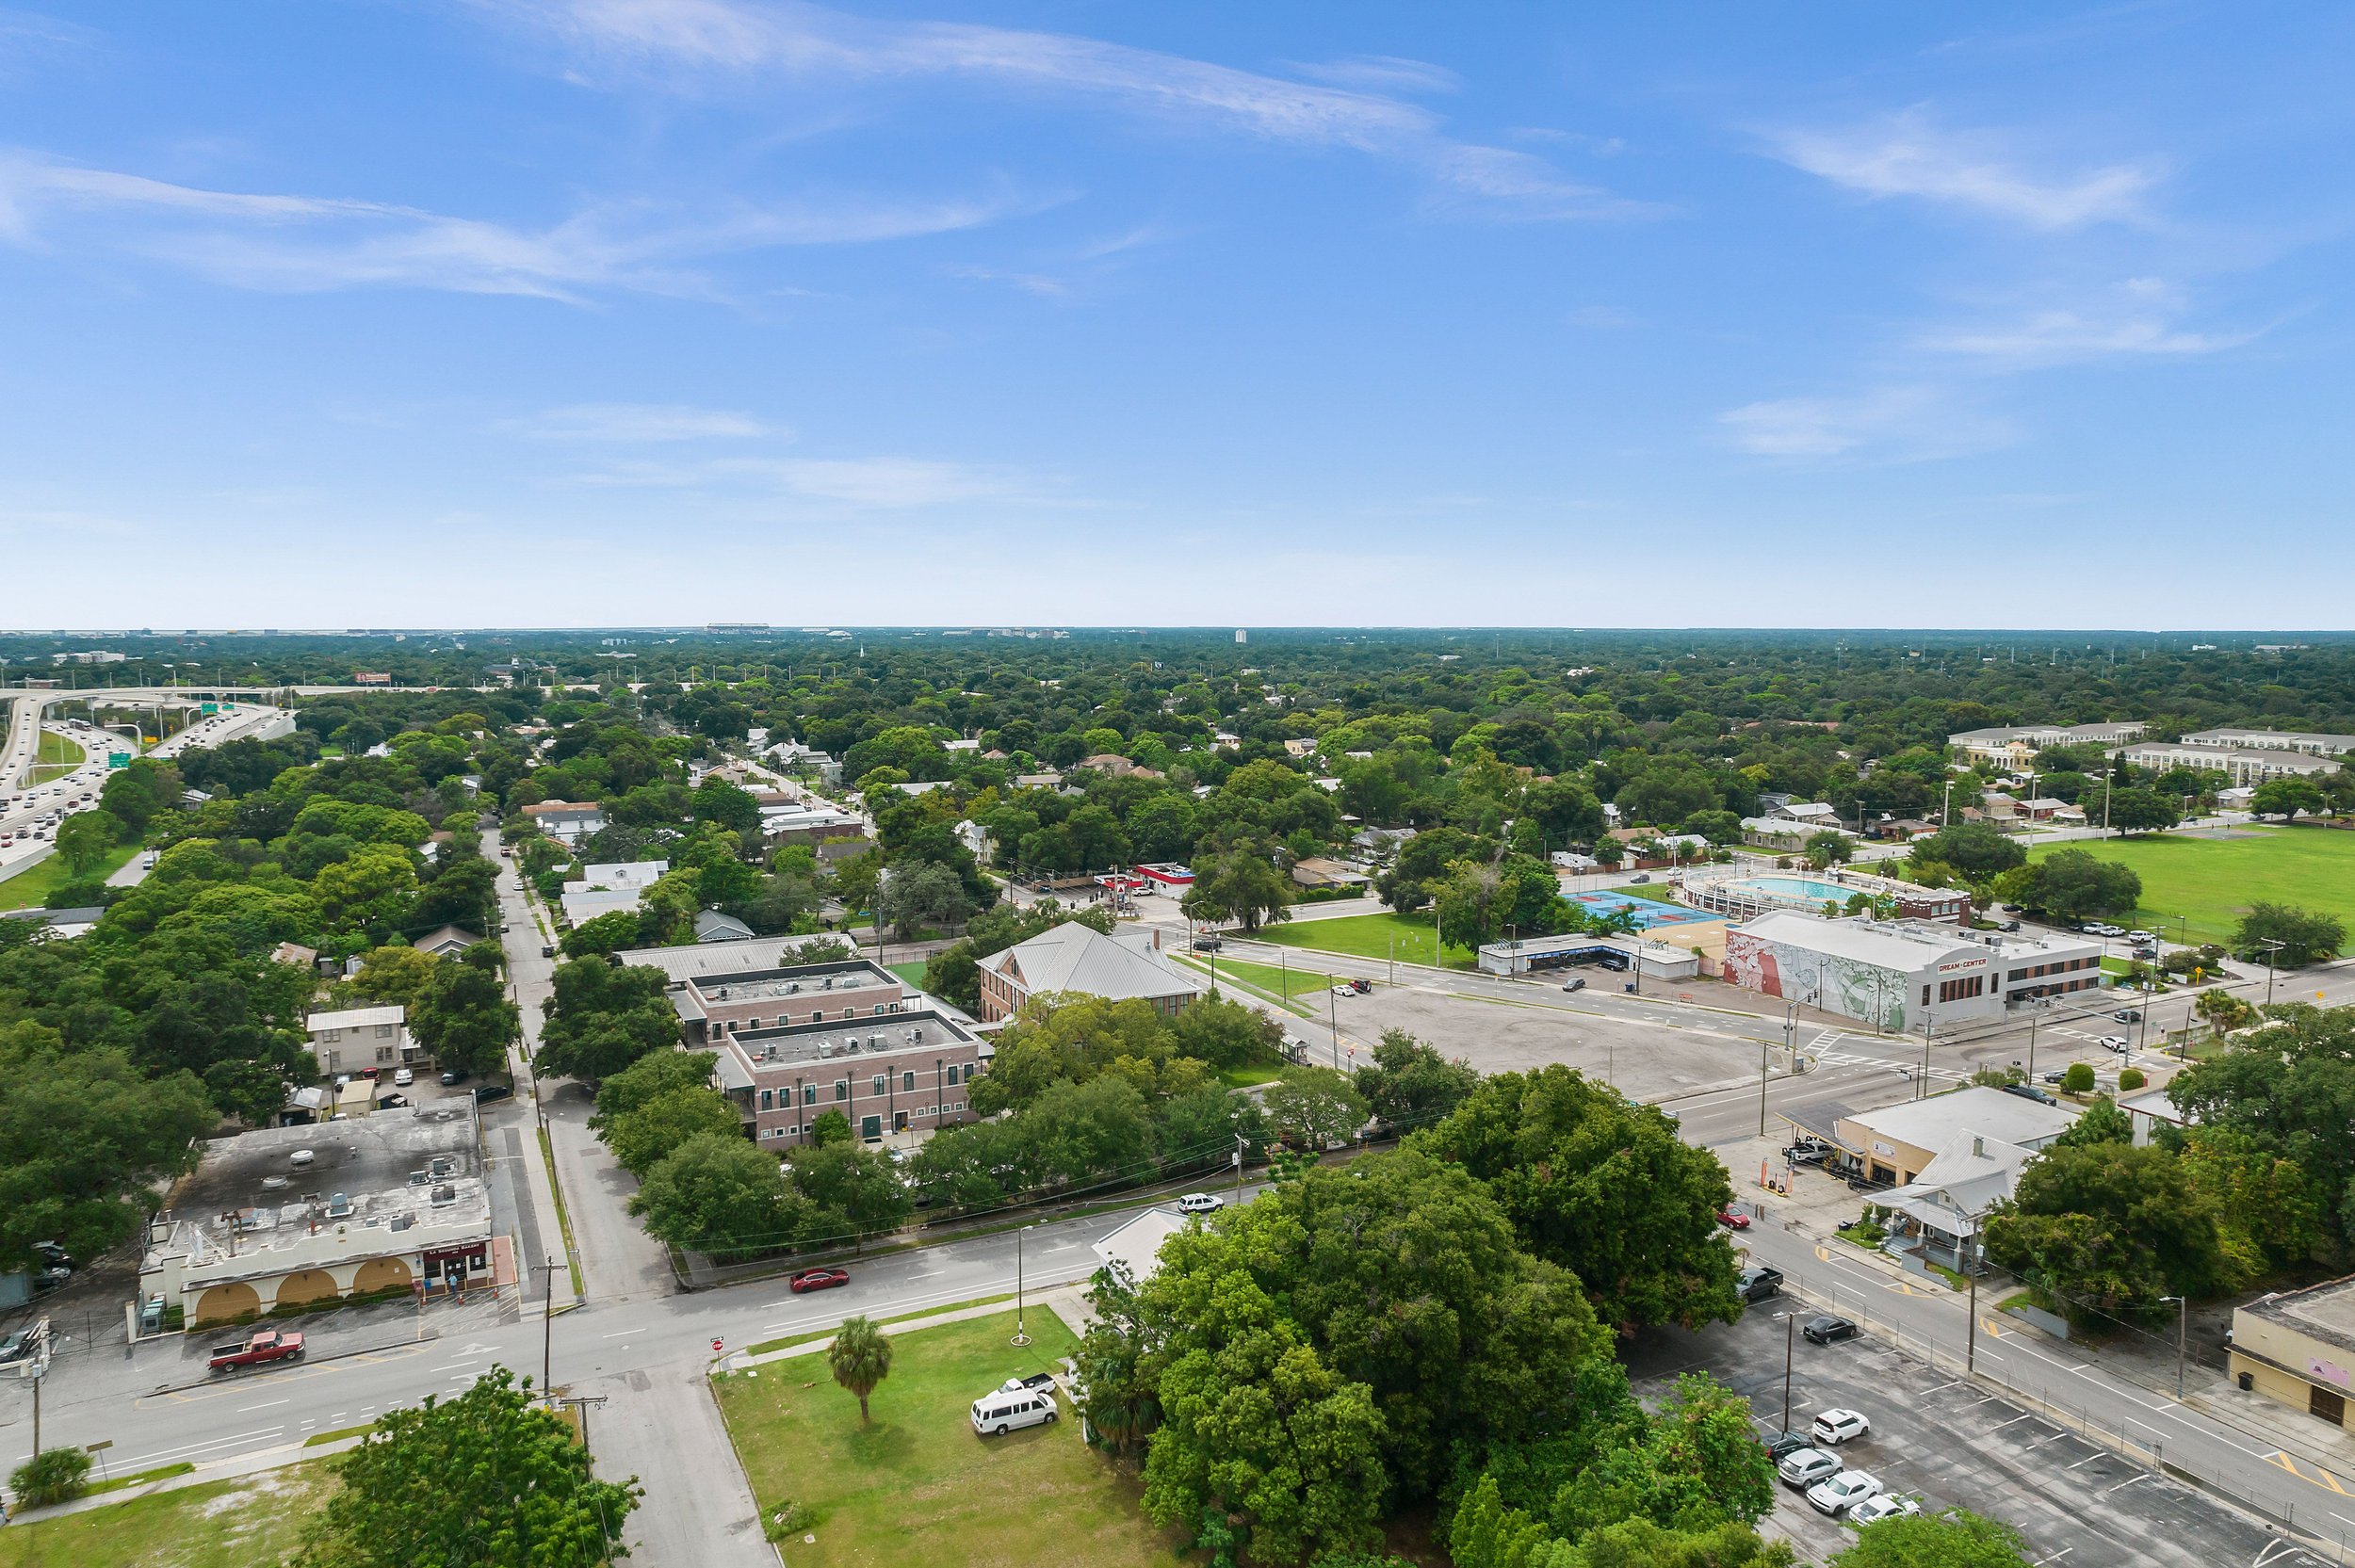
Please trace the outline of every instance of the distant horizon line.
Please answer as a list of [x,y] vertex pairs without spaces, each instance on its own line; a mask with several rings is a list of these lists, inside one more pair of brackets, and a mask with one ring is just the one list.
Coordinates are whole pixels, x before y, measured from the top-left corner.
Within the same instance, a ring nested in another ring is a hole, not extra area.
[[1217,623],[1154,624],[1131,622],[1008,623],[1000,622],[845,623],[792,626],[742,622],[689,624],[578,623],[566,625],[394,625],[368,627],[0,627],[0,639],[327,638],[374,639],[431,637],[622,635],[677,637],[806,637],[899,635],[934,635],[1016,638],[1081,634],[1099,635],[1331,636],[1368,635],[1445,636],[1747,635],[1893,638],[1908,637],[2148,639],[2351,638],[2355,628],[2239,627],[1932,626],[1824,626],[1620,624],[1616,625],[1303,623],[1276,625]]

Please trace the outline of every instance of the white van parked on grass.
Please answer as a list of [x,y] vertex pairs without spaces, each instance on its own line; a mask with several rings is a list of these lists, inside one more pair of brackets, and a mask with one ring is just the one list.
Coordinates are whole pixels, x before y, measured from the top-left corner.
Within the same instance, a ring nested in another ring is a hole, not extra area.
[[1013,1430],[1051,1423],[1058,1419],[1059,1410],[1050,1387],[1031,1388],[1015,1379],[972,1403],[970,1419],[977,1433],[1000,1436]]

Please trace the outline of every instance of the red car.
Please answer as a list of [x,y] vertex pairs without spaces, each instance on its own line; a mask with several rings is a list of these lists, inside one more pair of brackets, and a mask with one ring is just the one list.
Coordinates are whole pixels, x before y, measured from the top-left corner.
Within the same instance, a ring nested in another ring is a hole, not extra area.
[[1750,1227],[1751,1220],[1747,1215],[1729,1209],[1718,1213],[1717,1218],[1719,1222],[1733,1230],[1744,1230]]
[[845,1269],[833,1268],[807,1270],[790,1277],[788,1287],[794,1293],[800,1293],[847,1285],[851,1277]]

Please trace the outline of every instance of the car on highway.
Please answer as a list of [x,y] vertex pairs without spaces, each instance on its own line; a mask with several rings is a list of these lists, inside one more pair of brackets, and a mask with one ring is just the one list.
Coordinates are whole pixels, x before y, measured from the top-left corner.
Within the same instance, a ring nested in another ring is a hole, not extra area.
[[1583,977],[1572,977],[1562,985],[1561,989],[1566,993],[1574,993],[1582,991],[1586,988],[1587,982]]
[[1860,1528],[1892,1517],[1914,1515],[1920,1513],[1920,1502],[1914,1498],[1883,1492],[1851,1505],[1846,1517],[1849,1524]]
[[1853,1506],[1876,1495],[1881,1491],[1881,1483],[1870,1472],[1844,1470],[1807,1489],[1807,1500],[1818,1511],[1835,1518],[1841,1517]]
[[1822,1315],[1809,1320],[1801,1329],[1803,1336],[1814,1345],[1825,1346],[1842,1340],[1857,1337],[1860,1333],[1860,1327],[1853,1320],[1841,1316]]
[[1869,1434],[1871,1430],[1869,1419],[1860,1412],[1843,1407],[1833,1407],[1818,1413],[1812,1424],[1811,1431],[1818,1447],[1832,1447]]
[[1194,1192],[1181,1195],[1178,1205],[1181,1212],[1188,1214],[1205,1214],[1216,1211],[1224,1207],[1224,1200],[1217,1195],[1205,1192]]
[[803,1271],[790,1277],[788,1282],[789,1291],[797,1294],[814,1290],[845,1285],[851,1282],[848,1271],[838,1268],[820,1268]]
[[1842,1463],[1836,1456],[1810,1446],[1788,1454],[1777,1463],[1777,1473],[1785,1485],[1796,1490],[1803,1490],[1842,1472]]
[[1752,1221],[1749,1216],[1733,1209],[1728,1208],[1717,1212],[1716,1219],[1719,1223],[1730,1229],[1738,1231],[1749,1229]]

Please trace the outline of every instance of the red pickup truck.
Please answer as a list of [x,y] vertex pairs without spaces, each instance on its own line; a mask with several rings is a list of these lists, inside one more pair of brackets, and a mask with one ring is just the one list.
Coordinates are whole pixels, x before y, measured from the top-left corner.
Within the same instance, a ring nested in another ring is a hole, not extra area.
[[216,1346],[210,1352],[208,1367],[215,1374],[281,1361],[301,1360],[304,1350],[303,1334],[258,1330],[244,1341]]

